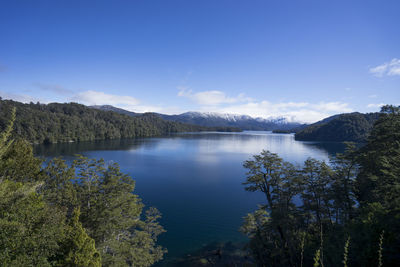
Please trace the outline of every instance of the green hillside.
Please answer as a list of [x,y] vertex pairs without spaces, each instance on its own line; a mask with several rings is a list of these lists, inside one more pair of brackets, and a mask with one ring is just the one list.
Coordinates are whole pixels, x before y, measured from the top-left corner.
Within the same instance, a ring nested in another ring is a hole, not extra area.
[[336,115],[310,125],[295,134],[295,140],[306,141],[336,141],[338,142],[347,141],[361,142],[365,141],[375,122],[379,117],[379,113],[370,113],[364,114],[356,112],[355,113],[351,113]]
[[113,139],[138,137],[159,136],[178,132],[216,130],[225,131],[235,131],[239,129],[224,127],[221,128],[217,127],[211,128],[185,124],[177,122],[167,121],[154,114],[149,113],[134,117],[110,111],[106,111],[90,108],[80,104],[74,103],[58,103],[44,104],[36,103],[25,104],[10,100],[0,100],[0,130],[5,128],[10,115],[10,111],[12,107],[16,107],[16,120],[14,126],[14,135],[34,143],[48,143]]

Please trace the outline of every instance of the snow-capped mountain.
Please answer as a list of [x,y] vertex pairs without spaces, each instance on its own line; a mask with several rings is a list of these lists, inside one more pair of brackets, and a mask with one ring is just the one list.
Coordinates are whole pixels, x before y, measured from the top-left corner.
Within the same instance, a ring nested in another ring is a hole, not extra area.
[[[191,124],[214,127],[214,126],[227,127],[237,127],[243,130],[289,130],[303,125],[298,122],[293,122],[284,117],[256,118],[247,115],[243,115],[209,112],[187,112],[177,115],[156,114],[166,120],[174,121]],[[109,110],[131,116],[137,116],[142,114],[128,111],[108,105],[103,106],[91,106],[94,108],[105,110]]]
[[246,115],[228,114],[224,113],[206,112],[188,112],[177,115],[160,115],[167,120],[178,121],[186,123],[195,124],[205,126],[225,126],[238,127],[244,130],[277,130],[275,129],[285,130],[292,129],[301,125],[301,123],[295,122],[291,122],[284,117],[264,118],[254,118],[250,116]]
[[229,114],[225,113],[207,112],[188,112],[178,115],[187,117],[196,118],[202,117],[204,118],[215,119],[217,118],[235,122],[236,121],[244,120],[248,119],[252,119],[250,116],[246,115]]

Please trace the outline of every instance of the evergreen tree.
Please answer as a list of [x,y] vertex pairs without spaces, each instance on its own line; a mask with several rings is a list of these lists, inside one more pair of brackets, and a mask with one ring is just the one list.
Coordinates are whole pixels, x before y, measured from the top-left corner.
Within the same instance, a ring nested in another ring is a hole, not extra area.
[[360,204],[360,217],[356,224],[372,234],[368,236],[359,236],[359,243],[366,243],[368,249],[363,256],[367,261],[377,263],[376,257],[372,257],[372,253],[376,251],[376,245],[382,232],[385,231],[383,243],[385,263],[389,265],[400,262],[400,168],[400,107],[388,106],[382,107],[380,119],[376,122],[366,145],[361,149],[359,158],[360,170],[356,180],[357,197]]
[[43,163],[41,159],[34,156],[32,146],[27,142],[23,140],[19,139],[12,142],[4,153],[1,161],[0,162],[0,175],[4,178],[12,179],[14,181],[25,182],[29,182],[42,181],[44,178],[42,174],[41,167]]
[[66,228],[64,241],[62,245],[63,259],[58,263],[62,266],[66,266],[91,267],[97,267],[101,266],[101,262],[100,253],[96,249],[94,240],[88,236],[85,230],[79,220],[80,214],[80,209],[76,208],[73,213],[69,223]]
[[[349,144],[344,154],[339,154],[328,164],[311,158],[306,160],[302,168],[297,168],[285,162],[275,154],[265,151],[243,164],[247,169],[246,190],[263,192],[266,197],[266,204],[262,206],[254,213],[247,216],[241,230],[250,237],[249,246],[257,263],[261,266],[337,266],[343,264],[350,266],[398,266],[400,262],[400,115],[400,107],[384,106],[381,112],[381,116],[374,125],[367,143],[357,150],[354,144]],[[292,201],[295,196],[299,197],[299,203],[295,206]],[[349,248],[350,237],[352,242]]]
[[13,134],[14,137],[23,139],[32,143],[46,143],[90,141],[95,140],[103,140],[140,137],[163,135],[179,132],[220,130],[241,131],[237,128],[217,127],[206,127],[163,120],[160,116],[150,113],[143,114],[133,117],[115,112],[96,109],[75,103],[51,103],[46,105],[38,103],[25,104],[10,100],[0,100],[0,130],[3,130],[6,135],[12,133],[6,129],[11,129],[8,123],[10,119],[10,110],[16,107],[15,120]]
[[[0,266],[102,266],[149,266],[161,259],[166,250],[156,244],[157,238],[164,230],[158,223],[161,214],[154,208],[149,209],[142,215],[143,205],[138,197],[133,194],[134,182],[130,177],[120,172],[117,164],[108,165],[102,160],[90,160],[81,156],[70,167],[62,159],[53,159],[43,169],[41,160],[33,156],[32,149],[27,142],[20,140],[14,141],[10,140],[13,123],[12,115],[6,130],[0,136]],[[71,109],[64,112],[75,112]]]
[[160,213],[155,209],[151,209],[147,212],[145,220],[141,220],[141,216],[143,205],[140,201],[137,196],[133,194],[135,183],[133,179],[127,175],[121,173],[118,165],[114,163],[107,166],[103,160],[91,160],[81,157],[75,161],[74,166],[78,171],[77,182],[78,201],[82,211],[81,219],[84,226],[88,231],[89,235],[94,238],[96,245],[102,256],[103,264],[108,266],[112,265],[125,266],[149,266],[161,259],[166,250],[156,245],[157,236],[165,231],[157,222]]
[[64,219],[64,215],[55,209],[52,209],[44,202],[42,197],[36,193],[37,185],[27,184],[7,180],[2,180],[0,185],[0,266],[51,266],[55,263],[52,259],[58,252],[60,243],[63,237]]
[[167,251],[156,244],[157,238],[164,230],[158,223],[161,214],[154,208],[148,209],[143,217],[143,205],[137,195],[133,194],[135,183],[131,177],[120,172],[119,166],[115,164],[107,164],[102,160],[89,159],[81,156],[74,161],[72,166],[66,165],[62,159],[53,159],[44,170],[44,174],[47,178],[42,188],[46,200],[53,205],[65,210],[69,214],[78,207],[81,211],[80,220],[88,235],[95,241],[96,248],[101,255],[102,264],[106,266],[149,266],[161,259]]

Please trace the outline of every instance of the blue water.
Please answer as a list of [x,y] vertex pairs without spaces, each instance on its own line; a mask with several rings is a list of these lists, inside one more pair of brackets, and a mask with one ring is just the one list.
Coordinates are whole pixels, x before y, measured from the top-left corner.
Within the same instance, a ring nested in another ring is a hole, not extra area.
[[159,243],[167,248],[169,252],[167,258],[178,257],[200,248],[210,243],[231,241],[235,242],[246,241],[245,237],[238,231],[244,216],[256,209],[257,205],[265,202],[263,194],[246,192],[242,184],[245,179],[245,170],[242,166],[243,162],[264,149],[276,153],[285,160],[300,165],[309,157],[327,161],[337,152],[342,152],[344,148],[342,144],[336,143],[315,143],[295,141],[293,135],[281,134],[273,134],[269,132],[215,133],[197,133],[179,134],[166,137],[116,140],[35,146],[35,153],[46,157],[63,156],[70,160],[77,152],[91,158],[103,158],[107,161],[117,162],[120,166],[122,171],[132,176],[136,181],[135,193],[139,195],[147,206],[153,206],[159,209],[163,215],[161,223],[168,231],[160,236]]

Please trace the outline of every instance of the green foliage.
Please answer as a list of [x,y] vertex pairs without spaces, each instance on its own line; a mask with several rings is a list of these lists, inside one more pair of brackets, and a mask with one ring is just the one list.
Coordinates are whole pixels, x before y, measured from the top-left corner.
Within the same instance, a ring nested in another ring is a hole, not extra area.
[[[385,230],[385,248],[384,252],[385,264],[391,265],[399,261],[398,256],[400,253],[400,151],[400,107],[386,106],[382,108],[382,113],[380,119],[376,122],[366,145],[360,149],[360,154],[358,160],[361,167],[356,182],[356,192],[357,198],[360,204],[360,220],[359,225],[363,224],[365,229],[373,233],[367,242],[371,242],[370,253],[372,256],[372,251],[376,251],[372,246],[377,244],[382,231]],[[371,262],[371,257],[368,257]]]
[[319,248],[316,252],[314,256],[314,262],[313,267],[318,267],[320,266],[321,258],[321,249]]
[[9,119],[8,124],[5,124],[4,130],[0,135],[0,157],[2,157],[12,143],[12,139],[11,141],[10,138],[13,128],[15,120],[16,115],[16,109],[15,107],[11,109],[11,115]]
[[73,213],[69,223],[66,228],[63,244],[65,251],[63,251],[64,259],[59,264],[63,266],[87,266],[94,267],[101,266],[101,262],[100,253],[96,249],[94,240],[88,236],[79,219],[80,215],[80,209],[76,208]]
[[[357,185],[359,189],[358,196],[361,203],[368,202],[380,202],[385,208],[392,209],[400,209],[400,166],[399,162],[400,158],[400,108],[390,107],[391,112],[382,114],[380,119],[376,123],[368,140],[368,144],[361,149],[361,153],[359,161],[362,166],[357,179]],[[385,106],[382,110],[386,110]]]
[[160,117],[154,114],[148,113],[134,117],[110,111],[105,111],[88,107],[75,103],[62,104],[58,103],[53,103],[46,105],[38,103],[23,104],[19,102],[8,100],[0,100],[0,129],[5,130],[2,138],[5,138],[10,133],[9,120],[9,113],[13,108],[17,107],[16,117],[14,127],[13,135],[33,143],[50,143],[78,141],[85,141],[153,136],[165,135],[171,133],[182,132],[213,130],[225,130],[236,131],[239,130],[227,127],[208,127],[198,126],[164,120]]
[[25,184],[7,180],[2,180],[0,186],[0,266],[52,266],[54,263],[51,258],[58,253],[59,243],[62,240],[64,220],[63,214],[54,209],[52,209],[44,202],[42,197],[35,192],[39,185]]
[[97,250],[101,253],[102,264],[106,266],[149,266],[162,258],[166,250],[156,244],[157,238],[164,230],[158,223],[161,214],[154,208],[148,209],[143,217],[142,215],[143,205],[137,196],[133,194],[135,183],[133,179],[127,175],[121,173],[117,164],[107,164],[102,160],[89,159],[80,156],[71,167],[67,166],[63,160],[56,159],[51,162],[44,171],[49,180],[43,188],[44,194],[49,202],[70,211],[76,207],[81,208],[80,221],[90,237],[94,239]]
[[[250,238],[249,247],[260,266],[340,266],[382,266],[383,262],[388,266],[398,266],[400,261],[400,107],[385,106],[369,135],[367,143],[358,150],[350,142],[344,154],[340,154],[328,164],[311,158],[305,161],[303,167],[295,167],[284,161],[275,154],[265,151],[243,164],[248,170],[245,185],[246,190],[263,192],[266,198],[266,204],[262,206],[253,214],[247,216],[241,230]],[[293,197],[299,197],[300,204],[294,206]],[[352,241],[349,254],[350,236]]]
[[[0,138],[1,151],[0,160],[0,266],[102,266],[149,266],[162,258],[166,250],[157,245],[157,237],[165,231],[159,224],[160,213],[154,208],[150,208],[143,214],[143,205],[137,195],[133,194],[135,184],[131,177],[121,173],[117,164],[107,164],[102,160],[90,160],[80,156],[70,167],[61,159],[53,159],[43,167],[43,161],[33,156],[31,145],[22,140],[10,141],[13,118]],[[64,112],[73,113],[76,109],[65,109]]]
[[[259,191],[265,194],[267,204],[261,207],[254,215],[255,220],[249,215],[242,229],[248,236],[255,235],[251,233],[257,233],[256,238],[250,245],[253,251],[259,252],[252,254],[263,264],[273,264],[292,265],[297,259],[298,255],[297,250],[299,237],[296,233],[298,232],[296,217],[294,216],[296,208],[292,198],[299,193],[298,180],[299,174],[293,165],[284,161],[275,154],[268,151],[264,151],[259,155],[254,155],[253,160],[249,160],[244,163],[244,167],[248,169],[246,183],[244,181],[245,189],[249,191]],[[268,213],[268,219],[259,220],[262,213],[264,217]],[[258,221],[258,224],[252,226],[253,221]],[[258,251],[260,246],[264,251]],[[262,210],[269,211],[263,214]],[[256,225],[257,230],[253,230]]]
[[334,141],[341,142],[346,141],[365,142],[372,128],[374,123],[379,117],[379,113],[373,113],[363,114],[355,112],[356,113],[351,113],[336,115],[310,125],[295,133],[295,140],[308,141]]
[[42,160],[34,156],[32,146],[24,140],[19,139],[12,142],[8,147],[7,151],[3,154],[2,159],[0,162],[0,177],[6,178],[21,182],[30,182],[39,181],[43,179],[41,169]]
[[40,189],[40,191],[43,195],[46,201],[65,210],[70,215],[78,205],[77,192],[74,184],[75,174],[75,169],[67,165],[64,160],[59,158],[55,158],[49,161],[45,167],[42,171],[45,179],[43,184]]

